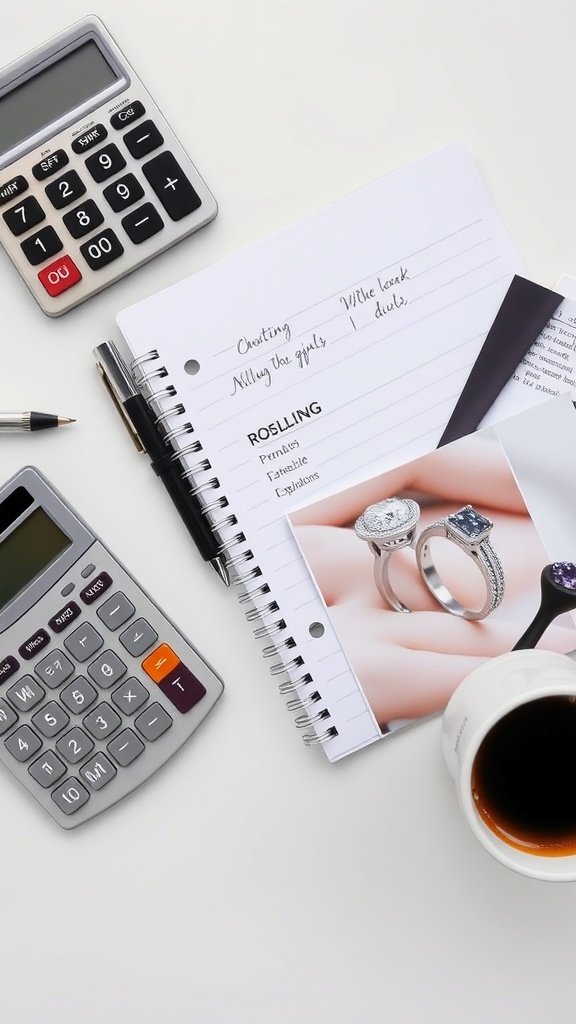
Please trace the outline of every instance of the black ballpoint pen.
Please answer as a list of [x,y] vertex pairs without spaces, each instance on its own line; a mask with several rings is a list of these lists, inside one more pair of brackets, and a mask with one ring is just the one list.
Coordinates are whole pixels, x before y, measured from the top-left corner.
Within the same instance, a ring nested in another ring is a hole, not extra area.
[[200,501],[183,478],[180,463],[172,458],[173,448],[167,448],[146,400],[136,386],[127,366],[113,342],[106,342],[96,347],[94,353],[99,371],[111,395],[139,444],[138,447],[148,455],[153,469],[162,481],[194,542],[202,558],[209,563],[222,581],[229,587],[230,581],[225,559],[219,550],[218,540],[206,518]]

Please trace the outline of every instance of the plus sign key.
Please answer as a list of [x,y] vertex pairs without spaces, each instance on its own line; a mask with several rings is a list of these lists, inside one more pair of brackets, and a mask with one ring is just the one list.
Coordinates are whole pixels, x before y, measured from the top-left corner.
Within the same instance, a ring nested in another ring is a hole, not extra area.
[[143,165],[143,173],[170,218],[174,221],[179,221],[200,207],[201,201],[189,180],[173,155],[168,152],[164,152]]

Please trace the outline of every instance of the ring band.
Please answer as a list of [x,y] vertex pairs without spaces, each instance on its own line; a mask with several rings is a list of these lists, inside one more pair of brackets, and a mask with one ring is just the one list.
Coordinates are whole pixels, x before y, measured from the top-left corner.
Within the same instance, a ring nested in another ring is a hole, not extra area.
[[355,531],[358,537],[367,542],[374,555],[374,578],[376,586],[381,596],[394,610],[408,614],[410,610],[396,594],[389,579],[389,561],[394,552],[409,546],[413,547],[420,514],[419,504],[410,499],[391,497],[368,507],[357,520],[355,524]]
[[[488,539],[494,524],[474,509],[470,504],[455,513],[434,522],[421,533],[416,550],[416,558],[421,576],[435,599],[444,609],[457,616],[469,620],[478,620],[487,617],[502,602],[505,586],[505,578],[500,561]],[[467,608],[457,601],[443,582],[435,566],[430,549],[430,540],[435,537],[443,538],[453,543],[474,561],[483,576],[486,586],[486,597],[483,607],[477,611]]]
[[555,618],[562,614],[576,609],[576,564],[569,562],[556,562],[545,566],[541,574],[541,601],[537,613],[527,629],[515,646],[512,650],[529,649],[534,648],[545,631]]

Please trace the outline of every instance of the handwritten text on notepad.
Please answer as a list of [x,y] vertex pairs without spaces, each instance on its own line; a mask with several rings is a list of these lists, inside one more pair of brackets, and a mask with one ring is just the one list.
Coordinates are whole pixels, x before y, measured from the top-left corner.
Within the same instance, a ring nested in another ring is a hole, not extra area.
[[[242,336],[235,345],[238,354],[247,357],[251,365],[245,368],[237,367],[231,376],[229,396],[233,397],[249,388],[259,387],[270,388],[275,375],[294,368],[304,371],[318,364],[319,356],[330,342],[339,341],[350,333],[350,325],[353,333],[370,323],[397,311],[408,304],[407,296],[394,289],[410,278],[408,267],[400,265],[397,271],[387,278],[379,274],[359,285],[332,297],[335,314],[301,334],[295,333],[293,324],[288,320],[284,323],[263,327],[255,337]],[[317,329],[329,326],[329,330],[322,333]]]

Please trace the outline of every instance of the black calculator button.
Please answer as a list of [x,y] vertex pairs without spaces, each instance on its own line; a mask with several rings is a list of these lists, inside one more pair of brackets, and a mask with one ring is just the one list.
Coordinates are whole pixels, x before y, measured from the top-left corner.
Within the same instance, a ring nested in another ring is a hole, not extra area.
[[141,185],[133,174],[127,174],[103,190],[103,194],[105,198],[114,212],[120,212],[132,205],[143,197],[144,191]]
[[126,166],[126,162],[120,151],[116,145],[111,143],[87,159],[85,162],[87,169],[95,181],[99,183],[104,181],[116,174]]
[[151,120],[147,120],[123,136],[123,140],[132,157],[139,160],[161,146],[164,141],[163,137],[155,125]]
[[48,620],[48,625],[53,632],[60,633],[67,629],[68,627],[81,613],[80,607],[74,601],[70,601],[53,616]]
[[45,188],[46,195],[52,204],[56,209],[61,209],[72,204],[77,199],[86,193],[86,187],[75,170],[70,170]]
[[[94,237],[89,241],[80,246],[80,251],[91,269],[98,270],[112,262],[121,256],[124,252],[124,248],[115,234],[111,229],[106,229]],[[85,600],[84,596],[85,590],[81,594],[82,599]]]
[[111,116],[110,123],[113,128],[118,130],[123,128],[130,123],[136,120],[144,115],[145,111],[143,104],[139,101],[135,101]]
[[29,660],[33,658],[50,643],[50,638],[48,633],[43,629],[39,629],[19,647],[18,652],[24,660]]
[[131,240],[135,244],[140,244],[159,232],[164,226],[164,222],[155,208],[151,203],[147,203],[137,209],[122,219],[122,225]]
[[89,233],[102,224],[105,219],[96,204],[93,200],[88,199],[80,206],[63,216],[63,222],[72,236],[77,239]]
[[40,181],[46,179],[66,166],[69,162],[69,158],[66,152],[62,148],[46,157],[32,167],[32,172],[35,178]]
[[[112,579],[107,572],[102,572],[92,580],[80,593],[80,597],[83,602],[87,604],[91,604],[99,598],[112,584]],[[83,569],[81,573],[82,578],[94,572],[95,566],[91,564]]]
[[97,124],[88,131],[77,137],[72,143],[72,149],[76,154],[80,154],[89,150],[107,138],[108,132],[103,124]]
[[0,660],[0,684],[4,682],[17,672],[19,667],[19,663],[15,657],[9,655]]
[[25,177],[21,175],[17,176],[1,185],[0,188],[0,206],[4,205],[21,195],[29,186]]
[[32,196],[28,196],[15,206],[5,212],[2,216],[13,235],[18,236],[39,224],[47,217],[37,199]]
[[63,244],[61,240],[53,227],[47,226],[31,236],[20,244],[23,251],[28,261],[32,265],[38,265],[59,252],[63,249]]
[[172,220],[178,221],[201,206],[201,201],[179,164],[171,153],[165,152],[143,165],[142,169],[145,176],[163,206]]

